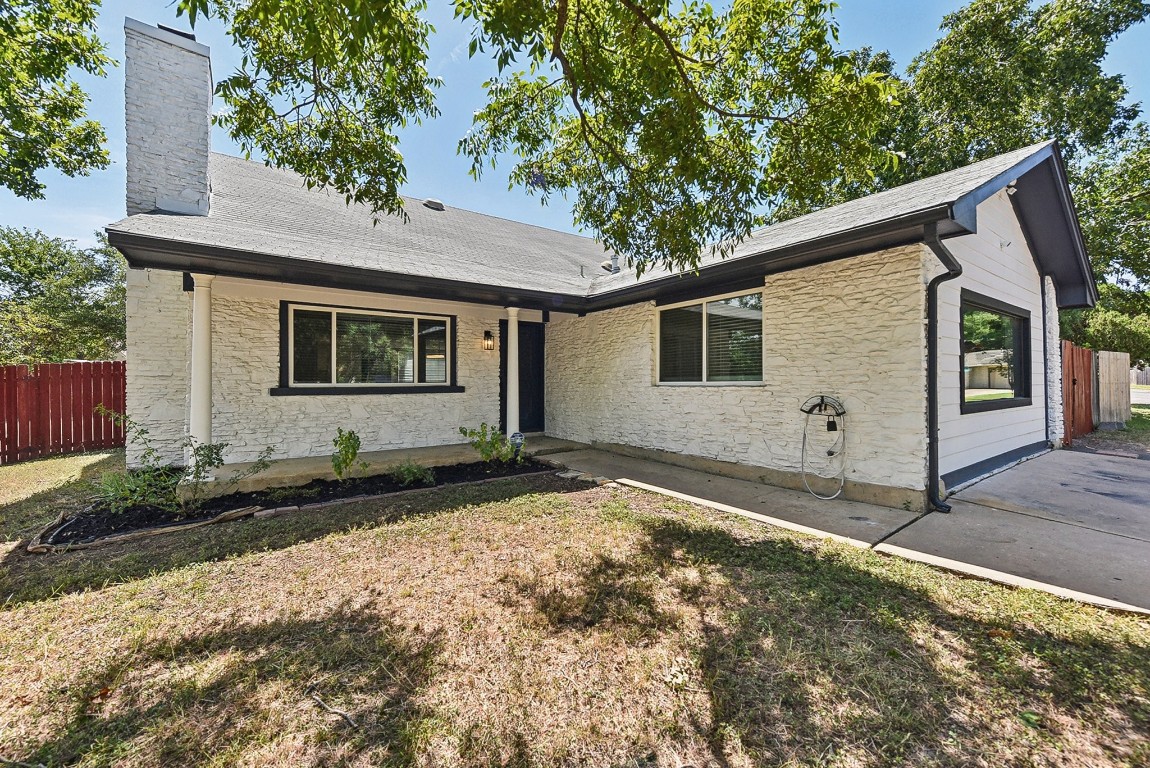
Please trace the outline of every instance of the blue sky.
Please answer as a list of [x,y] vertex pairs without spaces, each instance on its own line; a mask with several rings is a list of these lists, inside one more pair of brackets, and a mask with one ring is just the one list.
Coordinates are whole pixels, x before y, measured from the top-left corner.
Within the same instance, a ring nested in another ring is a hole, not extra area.
[[[432,0],[432,16],[437,32],[432,44],[431,71],[445,80],[438,102],[443,115],[436,121],[405,131],[402,148],[409,173],[405,193],[418,198],[436,197],[451,205],[564,230],[572,230],[569,206],[555,198],[545,207],[519,189],[508,190],[505,171],[488,172],[480,183],[467,176],[467,163],[454,152],[458,139],[467,132],[473,111],[483,104],[480,84],[493,73],[493,64],[467,58],[468,27],[452,19],[449,5],[441,0]],[[105,79],[86,78],[81,81],[92,98],[91,115],[105,125],[113,165],[88,177],[71,179],[55,173],[46,173],[47,199],[27,202],[0,188],[0,225],[38,228],[53,236],[74,239],[85,245],[94,243],[93,231],[124,216],[123,71],[115,67]],[[941,16],[964,5],[958,0],[844,0],[838,13],[843,47],[869,46],[890,50],[901,67],[937,38]],[[174,5],[142,0],[105,0],[99,22],[101,35],[113,57],[122,58],[124,16],[186,29],[186,20],[176,20]],[[1124,74],[1133,99],[1150,106],[1150,58],[1143,53],[1150,47],[1150,26],[1143,24],[1128,32],[1116,42],[1106,63],[1107,71]],[[214,72],[218,78],[233,70],[239,59],[217,24],[200,22],[195,31],[199,40],[211,46]],[[214,150],[237,155],[240,151],[217,129],[212,137]]]

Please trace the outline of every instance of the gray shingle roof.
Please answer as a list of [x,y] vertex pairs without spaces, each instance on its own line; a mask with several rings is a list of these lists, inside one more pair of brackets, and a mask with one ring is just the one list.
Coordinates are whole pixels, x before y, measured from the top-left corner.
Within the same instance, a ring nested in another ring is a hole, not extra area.
[[[955,202],[1022,163],[1054,142],[1048,141],[998,156],[941,174],[913,182],[760,229],[737,245],[727,261],[765,254],[882,221],[898,219]],[[595,278],[591,293],[597,294],[675,274],[665,269],[656,269],[646,273],[637,282],[632,271],[613,275],[601,274]],[[724,260],[707,253],[700,261],[701,270]]]
[[445,211],[433,211],[415,199],[405,198],[408,223],[396,216],[383,216],[374,227],[369,207],[346,204],[342,195],[330,190],[307,189],[297,174],[214,152],[210,157],[211,211],[207,217],[154,213],[134,215],[109,226],[109,231],[331,264],[525,289],[584,295],[607,256],[602,245],[592,239],[446,206]]
[[[221,248],[247,259],[274,257],[298,266],[348,268],[426,279],[493,287],[503,292],[493,300],[515,302],[515,291],[569,297],[562,300],[567,309],[602,308],[681,281],[676,272],[655,268],[637,279],[631,270],[606,275],[599,265],[610,255],[593,239],[454,208],[433,212],[414,199],[405,198],[409,221],[386,215],[375,226],[366,205],[346,205],[342,196],[332,191],[307,189],[299,175],[230,156],[211,154],[211,215],[189,216],[157,212],[132,216],[107,227],[114,245],[118,234],[208,248]],[[758,230],[737,246],[726,260],[706,253],[698,269],[712,281],[723,282],[734,270],[753,271],[777,258],[780,265],[796,250],[814,252],[837,236],[841,253],[864,229],[921,230],[923,218],[942,221],[952,235],[975,230],[974,209],[981,200],[1043,163],[1049,168],[1039,183],[1046,191],[1065,188],[1053,142],[1045,142]],[[1056,227],[1043,228],[1060,234],[1045,246],[1064,286],[1076,290],[1074,306],[1090,303],[1094,287],[1076,223],[1064,221]],[[1063,219],[1074,218],[1067,198],[1061,205],[1051,195],[1027,204],[1039,211],[1025,214],[1037,218],[1053,206],[1064,208]]]

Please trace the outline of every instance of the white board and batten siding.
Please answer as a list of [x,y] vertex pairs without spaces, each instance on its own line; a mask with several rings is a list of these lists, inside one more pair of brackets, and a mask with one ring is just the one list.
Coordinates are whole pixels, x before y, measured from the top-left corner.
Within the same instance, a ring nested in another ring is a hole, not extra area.
[[[947,240],[946,245],[964,268],[960,278],[942,283],[938,288],[939,311],[938,333],[939,347],[939,474],[946,475],[1025,447],[1047,441],[1046,412],[1047,392],[1044,366],[1042,280],[1008,196],[1001,192],[982,203],[977,212],[977,233]],[[962,414],[960,377],[962,372],[961,325],[961,293],[963,288],[1029,312],[1031,405],[974,413]]]

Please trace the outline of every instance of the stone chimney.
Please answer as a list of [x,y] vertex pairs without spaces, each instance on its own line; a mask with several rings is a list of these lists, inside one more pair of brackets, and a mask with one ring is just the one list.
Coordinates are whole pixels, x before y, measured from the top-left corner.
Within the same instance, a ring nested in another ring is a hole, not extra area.
[[126,166],[127,175],[126,206],[128,215],[160,210],[179,214],[208,215],[210,202],[210,189],[208,173],[213,82],[208,47],[195,41],[193,36],[147,25],[131,18],[125,18],[125,66]]

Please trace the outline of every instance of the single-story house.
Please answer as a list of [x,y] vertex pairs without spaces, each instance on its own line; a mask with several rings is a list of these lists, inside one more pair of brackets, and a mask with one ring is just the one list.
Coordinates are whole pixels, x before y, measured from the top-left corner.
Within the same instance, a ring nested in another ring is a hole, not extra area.
[[[1056,143],[1039,144],[756,231],[725,260],[706,256],[696,273],[618,271],[597,241],[427,201],[407,200],[408,223],[392,216],[373,226],[371,212],[330,191],[309,189],[292,173],[210,151],[211,70],[208,49],[187,35],[126,21],[127,218],[106,228],[111,243],[128,258],[128,410],[172,461],[181,461],[181,438],[228,443],[227,461],[248,461],[269,444],[280,458],[326,455],[338,427],[358,431],[365,451],[459,443],[458,427],[486,423],[798,488],[805,414],[799,408],[813,395],[833,395],[845,407],[845,497],[922,509],[962,482],[1059,444],[1063,428],[1058,308],[1092,306],[1097,295]],[[966,350],[1010,344],[1005,387],[989,399],[968,388]]]

